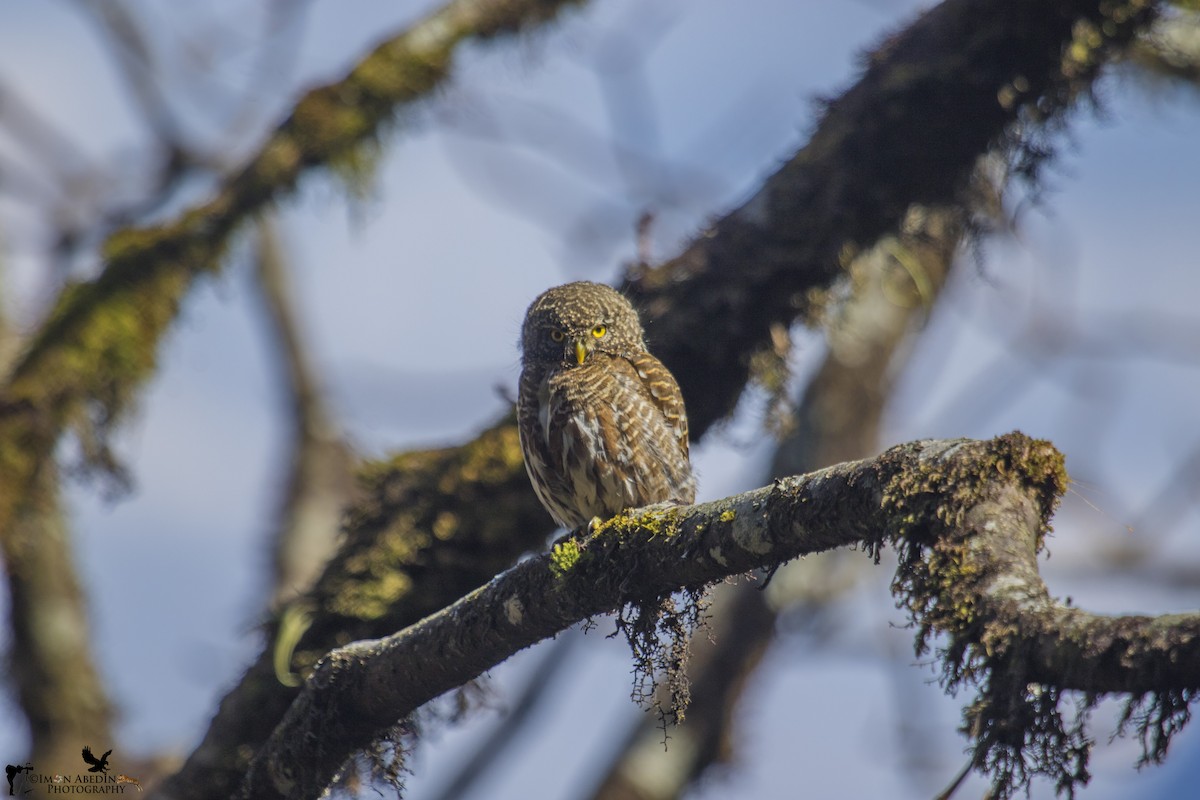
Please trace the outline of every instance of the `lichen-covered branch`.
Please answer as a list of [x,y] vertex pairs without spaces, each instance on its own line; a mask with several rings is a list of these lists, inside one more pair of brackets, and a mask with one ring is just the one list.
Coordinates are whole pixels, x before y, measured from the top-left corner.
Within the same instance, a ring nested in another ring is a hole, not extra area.
[[715,222],[678,257],[656,269],[633,274],[623,290],[648,313],[650,345],[677,378],[687,402],[693,436],[733,411],[752,367],[747,353],[769,346],[771,326],[792,324],[840,276],[857,252],[898,229],[910,206],[951,207],[961,203],[979,156],[999,152],[1032,177],[1045,156],[1047,136],[1115,54],[1155,18],[1157,4],[1148,0],[1113,2],[1089,0],[945,0],[864,56],[865,70],[851,88],[829,101],[810,141],[771,176],[747,203]]
[[[359,474],[359,498],[347,514],[345,541],[313,589],[282,611],[267,627],[265,649],[223,700],[203,739],[181,769],[154,791],[155,796],[183,800],[229,796],[242,778],[250,759],[275,727],[299,690],[277,680],[281,661],[289,672],[304,674],[330,649],[357,639],[381,636],[405,627],[448,604],[507,567],[523,553],[543,548],[555,525],[539,504],[525,475],[516,429],[507,417],[469,443],[456,447],[412,452],[365,466]],[[298,636],[286,637],[288,623],[301,614],[310,621]]]
[[[960,655],[981,682],[1022,673],[1044,682],[1056,699],[1061,691],[1150,693],[1191,692],[1200,687],[1200,615],[1107,618],[1072,609],[1074,624],[1065,633],[1032,623],[1057,606],[1049,600],[1033,563],[1067,480],[1061,456],[1050,444],[1015,433],[987,442],[962,440],[918,442],[893,448],[875,459],[842,464],[727,499],[689,507],[653,508],[606,521],[577,543],[571,540],[538,557],[524,561],[445,609],[392,636],[336,649],[318,664],[303,691],[252,764],[241,796],[249,798],[318,797],[350,756],[384,736],[418,707],[531,645],[591,616],[645,603],[814,552],[853,544],[873,553],[890,542],[904,553],[896,585],[918,626],[919,642],[933,630],[949,634],[948,661]],[[1019,758],[1026,749],[1045,746],[1044,720],[1007,717],[1007,737],[995,739],[986,722],[980,730],[978,764],[995,766],[1005,751]],[[1018,695],[1004,697],[1010,709],[1032,691],[1023,684]]]
[[[1066,479],[1059,460],[1036,443],[1014,441],[1010,455],[996,454],[993,468],[1003,473],[1013,470],[1041,472],[1045,477],[1041,499],[1016,492],[1008,481],[983,482],[954,468],[898,478],[884,500],[899,518],[901,564],[893,588],[915,622],[917,655],[927,652],[935,634],[944,635],[938,653],[946,690],[972,687],[979,693],[966,710],[963,730],[976,741],[972,763],[994,776],[996,798],[1006,798],[1036,775],[1047,777],[1068,794],[1089,780],[1088,763],[1092,740],[1086,729],[1088,712],[1104,695],[1119,694],[1126,697],[1126,724],[1132,721],[1144,743],[1143,762],[1157,762],[1165,756],[1171,736],[1190,719],[1190,705],[1200,687],[1200,614],[1109,617],[1094,614],[1054,601],[1039,575],[1036,560],[1047,527],[1043,509]],[[969,505],[957,501],[938,509],[938,524],[911,518],[914,498],[922,504],[947,492],[957,498],[973,497]],[[1060,708],[1066,692],[1079,693],[1072,714]]]
[[466,38],[489,38],[552,17],[567,0],[453,0],[402,34],[380,45],[340,81],[310,91],[296,105],[290,117],[271,134],[257,155],[208,201],[167,223],[116,232],[103,247],[104,270],[96,280],[68,287],[0,392],[0,534],[8,531],[18,505],[43,462],[53,457],[56,443],[66,428],[76,426],[95,447],[98,461],[108,461],[104,435],[155,369],[157,346],[195,277],[218,270],[232,234],[264,205],[293,190],[300,177],[311,168],[353,162],[359,149],[371,143],[399,106],[424,97],[449,74],[456,46]]

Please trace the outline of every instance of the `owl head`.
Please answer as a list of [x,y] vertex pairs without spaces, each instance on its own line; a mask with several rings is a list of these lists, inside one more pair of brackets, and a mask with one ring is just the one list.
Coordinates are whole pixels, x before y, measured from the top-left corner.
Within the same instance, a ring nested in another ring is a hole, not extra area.
[[558,366],[569,367],[581,365],[595,352],[625,355],[645,351],[644,333],[637,313],[627,299],[610,287],[592,282],[579,281],[552,288],[535,299],[528,309],[522,328],[520,345],[524,365]]

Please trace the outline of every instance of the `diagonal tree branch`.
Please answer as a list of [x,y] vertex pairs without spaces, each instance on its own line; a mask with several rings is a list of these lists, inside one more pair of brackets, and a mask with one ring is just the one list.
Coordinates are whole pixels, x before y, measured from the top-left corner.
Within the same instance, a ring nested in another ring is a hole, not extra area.
[[20,502],[67,426],[94,427],[102,436],[128,406],[140,385],[154,372],[158,344],[195,277],[218,270],[232,234],[258,209],[292,190],[305,171],[352,157],[355,149],[372,142],[399,105],[421,99],[448,76],[457,44],[468,38],[490,38],[552,17],[565,3],[554,0],[454,0],[402,34],[380,45],[340,81],[308,92],[250,162],[217,191],[212,199],[168,223],[116,232],[104,246],[105,269],[97,280],[67,288],[0,393],[0,468],[4,489],[0,494],[0,537],[9,529]]
[[279,608],[310,587],[336,549],[338,523],[353,489],[353,454],[334,422],[325,403],[319,379],[301,335],[301,327],[289,280],[289,265],[273,213],[261,216],[258,226],[257,281],[262,298],[265,321],[277,345],[281,370],[285,374],[292,421],[292,440],[287,485],[270,538],[273,570],[270,608]]
[[910,206],[948,207],[961,203],[978,158],[992,149],[1032,170],[1041,160],[1045,144],[1035,140],[1054,127],[1112,56],[1155,18],[1156,3],[1140,2],[946,0],[864,56],[865,70],[849,90],[829,101],[811,140],[779,169],[747,203],[712,224],[680,256],[659,268],[632,274],[623,290],[647,312],[650,346],[676,375],[687,402],[693,437],[733,410],[750,373],[748,353],[768,345],[772,325],[788,325],[816,302],[858,251],[897,230]]
[[[896,584],[917,622],[919,640],[935,629],[951,635],[950,653],[973,651],[978,671],[1016,670],[1061,689],[1139,694],[1200,689],[1200,614],[1147,617],[1103,617],[1052,602],[1038,574],[1036,560],[1051,515],[1067,483],[1062,458],[1050,444],[1014,433],[986,443],[963,440],[918,442],[893,448],[876,459],[839,465],[719,501],[688,507],[653,508],[607,521],[580,543],[571,541],[517,565],[445,609],[390,637],[343,646],[320,661],[303,691],[253,763],[241,796],[250,798],[319,797],[350,756],[386,734],[418,707],[523,649],[585,619],[630,605],[642,606],[679,591],[696,591],[728,577],[834,547],[859,546],[873,553],[890,541],[904,554]],[[942,584],[952,564],[963,585],[948,589]],[[979,763],[999,745],[983,735]],[[959,626],[964,597],[970,600],[969,625]],[[1005,655],[983,657],[984,649]]]

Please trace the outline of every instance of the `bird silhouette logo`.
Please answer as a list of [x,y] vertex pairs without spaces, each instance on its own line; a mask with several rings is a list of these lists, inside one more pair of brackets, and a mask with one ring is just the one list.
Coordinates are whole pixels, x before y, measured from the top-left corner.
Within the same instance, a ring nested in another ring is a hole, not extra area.
[[89,746],[85,746],[82,750],[82,757],[85,762],[90,765],[88,771],[94,773],[107,773],[109,768],[108,763],[108,757],[112,752],[112,750],[106,751],[101,758],[97,759],[92,753]]
[[31,773],[33,768],[29,763],[23,766],[19,765],[6,765],[6,775],[9,787],[8,796],[14,796],[18,793],[14,790],[20,786],[21,794],[27,794],[32,790],[27,784],[27,780],[21,781],[24,773]]

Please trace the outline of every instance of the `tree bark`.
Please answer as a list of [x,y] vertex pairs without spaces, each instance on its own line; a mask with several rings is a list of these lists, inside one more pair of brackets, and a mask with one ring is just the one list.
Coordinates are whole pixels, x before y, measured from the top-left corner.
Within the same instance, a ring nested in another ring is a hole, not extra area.
[[[895,447],[874,459],[839,465],[730,498],[689,507],[653,508],[608,520],[581,541],[571,540],[508,570],[445,609],[390,637],[341,647],[320,661],[302,692],[252,764],[240,796],[251,799],[320,797],[350,756],[384,737],[422,704],[484,672],[520,650],[591,617],[633,605],[645,611],[674,592],[701,590],[714,582],[823,550],[855,544],[873,555],[890,542],[902,551],[896,586],[917,624],[919,642],[935,630],[949,635],[948,662],[973,670],[977,679],[1027,675],[1062,690],[1143,694],[1194,690],[1200,686],[1200,614],[1112,618],[1066,608],[1051,600],[1037,572],[1036,556],[1067,480],[1061,456],[1050,444],[1015,433],[987,442],[960,440],[919,442]],[[1013,747],[1014,719],[1005,718],[1007,740],[994,740],[985,726],[980,738],[980,764],[999,747]],[[1032,721],[1022,717],[1021,736],[1040,734]],[[951,571],[960,579],[946,584]]]

